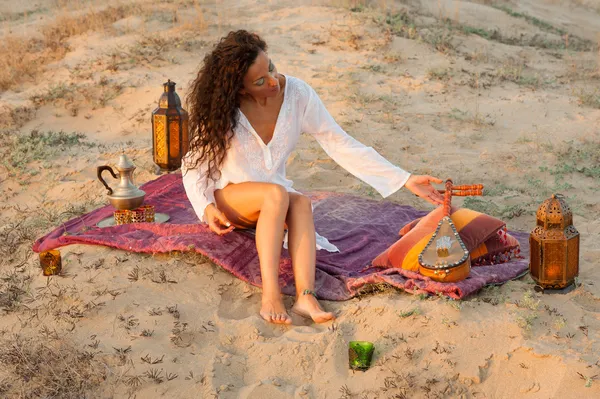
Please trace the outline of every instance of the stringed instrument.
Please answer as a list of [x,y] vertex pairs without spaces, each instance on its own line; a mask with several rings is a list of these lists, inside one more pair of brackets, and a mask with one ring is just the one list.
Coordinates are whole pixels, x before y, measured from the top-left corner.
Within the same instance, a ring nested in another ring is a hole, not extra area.
[[418,256],[419,268],[419,272],[435,281],[442,282],[455,282],[463,280],[468,277],[471,267],[470,254],[460,236],[450,216],[451,208],[451,200],[452,196],[468,196],[483,195],[483,185],[467,185],[453,186],[452,180],[448,179],[445,184],[445,190],[437,190],[444,195],[443,215],[434,233],[423,250]]

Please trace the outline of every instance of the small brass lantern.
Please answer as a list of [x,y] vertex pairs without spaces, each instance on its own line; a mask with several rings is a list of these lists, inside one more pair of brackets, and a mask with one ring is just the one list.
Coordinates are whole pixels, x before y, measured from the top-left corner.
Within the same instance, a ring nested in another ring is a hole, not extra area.
[[572,212],[561,194],[553,194],[551,198],[544,201],[537,211],[537,225],[530,235],[530,272],[533,279],[542,289],[564,289],[572,284],[579,271],[579,247],[580,235],[573,225],[573,219]]
[[187,153],[189,144],[188,131],[188,113],[182,108],[180,99],[175,90],[175,83],[169,79],[164,85],[164,91],[159,100],[159,106],[152,113],[153,149],[154,162],[164,171],[172,171],[180,168],[182,157]]

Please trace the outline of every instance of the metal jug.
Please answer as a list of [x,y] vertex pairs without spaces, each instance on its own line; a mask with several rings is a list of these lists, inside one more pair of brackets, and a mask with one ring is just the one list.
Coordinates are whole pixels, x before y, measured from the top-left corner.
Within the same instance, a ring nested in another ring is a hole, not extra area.
[[[145,192],[137,187],[133,181],[133,173],[136,168],[126,155],[122,154],[116,166],[117,175],[110,166],[106,165],[97,167],[97,177],[108,190],[108,197],[110,202],[113,207],[120,210],[133,209],[137,208],[142,205],[145,196]],[[102,177],[102,172],[107,170],[111,173],[112,177],[119,180],[117,187],[113,190],[105,181]]]

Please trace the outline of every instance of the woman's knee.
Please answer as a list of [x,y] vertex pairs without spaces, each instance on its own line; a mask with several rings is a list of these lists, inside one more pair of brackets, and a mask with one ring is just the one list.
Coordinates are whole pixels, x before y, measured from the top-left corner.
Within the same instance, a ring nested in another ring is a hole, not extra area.
[[271,206],[275,206],[281,208],[288,209],[290,202],[289,194],[286,189],[282,186],[278,184],[269,184],[265,187],[264,198],[264,204]]
[[312,213],[312,204],[310,199],[306,195],[291,193],[293,194],[289,194],[290,199],[289,200],[289,212],[300,213]]

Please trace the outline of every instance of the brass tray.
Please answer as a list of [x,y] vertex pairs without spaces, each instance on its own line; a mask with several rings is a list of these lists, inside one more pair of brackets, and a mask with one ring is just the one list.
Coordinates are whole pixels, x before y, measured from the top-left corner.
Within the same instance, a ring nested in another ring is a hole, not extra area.
[[[100,228],[113,226],[117,225],[115,223],[114,216],[110,216],[100,221],[95,225]],[[163,213],[155,213],[155,219],[154,223],[163,223],[167,222],[170,218],[171,217],[167,214]]]

